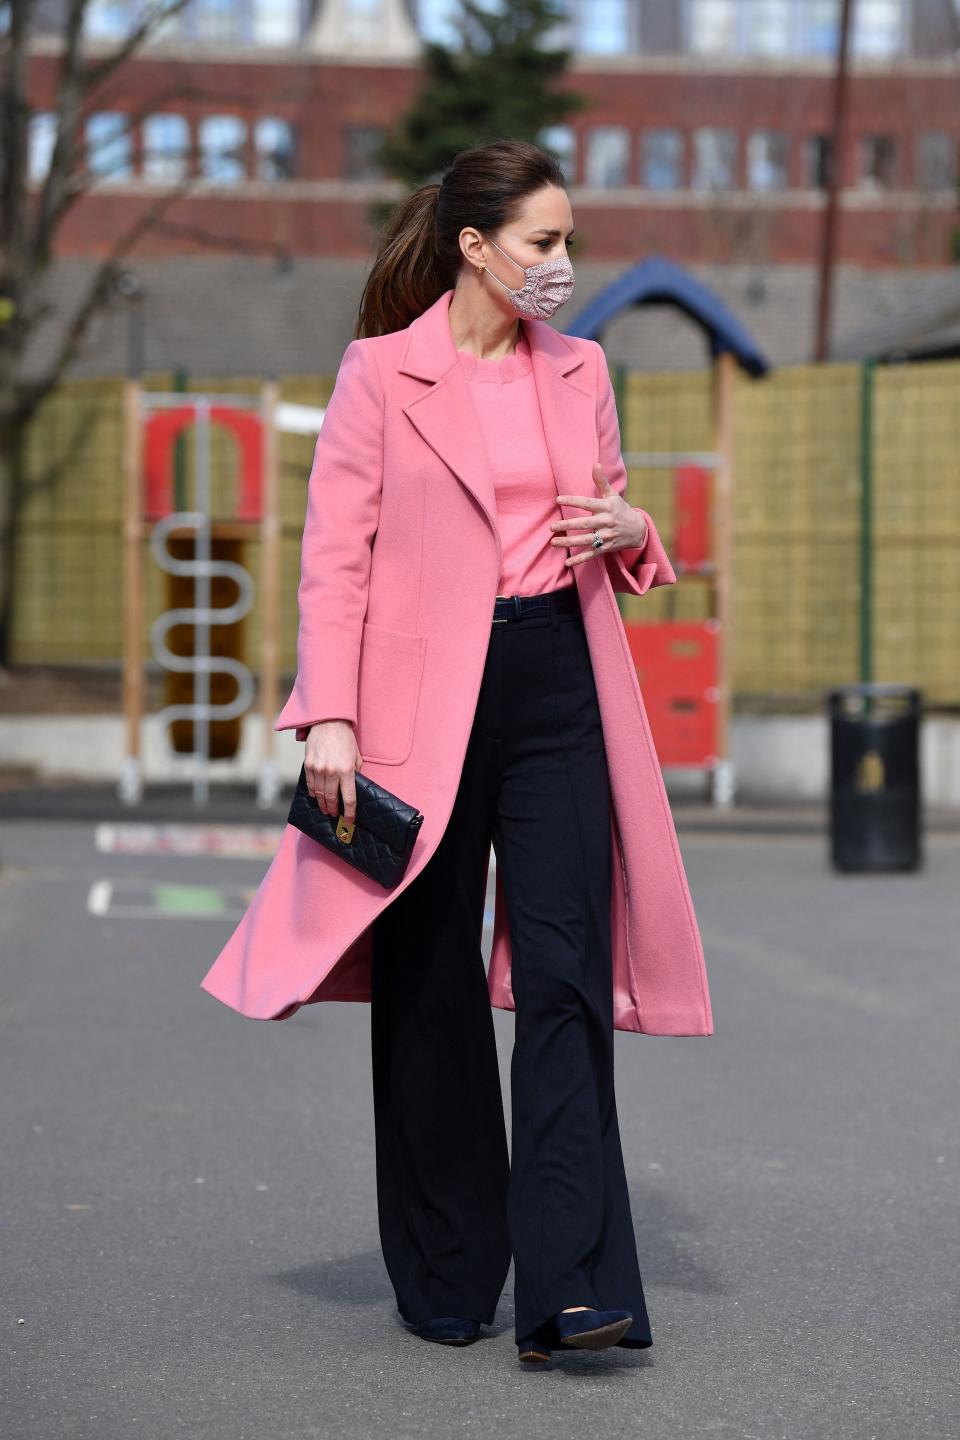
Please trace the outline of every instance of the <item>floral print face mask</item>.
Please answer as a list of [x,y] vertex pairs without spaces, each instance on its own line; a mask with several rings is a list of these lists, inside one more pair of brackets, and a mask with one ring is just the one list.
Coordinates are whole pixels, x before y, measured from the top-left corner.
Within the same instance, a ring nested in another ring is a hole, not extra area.
[[515,309],[523,316],[547,320],[569,299],[574,287],[574,271],[569,257],[565,255],[526,267],[522,266],[491,240],[491,244],[524,273],[525,278],[523,286],[515,289],[506,285],[488,270],[491,275],[507,292]]

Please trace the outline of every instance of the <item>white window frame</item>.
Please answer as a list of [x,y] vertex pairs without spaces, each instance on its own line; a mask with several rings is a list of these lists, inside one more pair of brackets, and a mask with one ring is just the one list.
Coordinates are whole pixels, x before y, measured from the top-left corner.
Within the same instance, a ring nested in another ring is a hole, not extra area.
[[[731,55],[738,58],[781,58],[786,59],[825,58],[821,52],[809,51],[806,46],[806,27],[805,0],[789,0],[788,43],[784,52],[759,51],[750,47],[752,0],[734,0],[734,40]],[[851,34],[851,56],[856,59],[888,60],[908,55],[913,0],[890,0],[898,7],[899,13],[896,40],[891,50],[874,55],[864,51],[858,43],[858,6],[855,4]],[[684,53],[704,59],[721,58],[727,52],[694,50],[694,10],[698,0],[683,0],[682,31]],[[837,0],[838,22],[841,0]]]
[[[557,156],[566,176],[567,184],[574,184],[577,171],[578,149],[578,134],[575,128],[568,124],[560,123],[542,128],[537,137],[537,143],[548,149]],[[552,137],[562,135],[569,140],[569,145],[556,143]]]
[[[262,115],[255,118],[252,127],[255,177],[270,184],[283,184],[295,176],[298,139],[297,125],[285,116],[275,115]],[[292,173],[288,175],[273,175],[266,172],[271,162],[271,157],[277,153],[262,143],[262,136],[269,126],[285,127],[291,138]]]
[[45,181],[48,174],[57,136],[57,112],[52,110],[42,110],[31,113],[28,129],[27,150],[27,172],[29,184],[40,185]]
[[[84,154],[87,171],[96,184],[111,184],[128,182],[134,175],[133,139],[130,116],[127,112],[113,109],[91,111],[85,118],[84,131]],[[104,162],[104,155],[109,156],[111,145],[117,145],[122,157],[121,166],[116,169],[101,170],[96,167]],[[96,123],[107,118],[121,122],[109,128],[116,132],[95,137]],[[96,158],[97,150],[101,154]]]
[[[687,143],[687,137],[679,127],[661,124],[648,126],[642,129],[638,137],[638,183],[641,188],[649,189],[654,193],[667,193],[686,189],[685,166]],[[677,183],[672,186],[649,186],[647,180],[647,144],[648,138],[655,135],[670,135],[677,138]]]
[[[246,163],[246,149],[249,138],[249,127],[243,116],[232,112],[213,112],[200,116],[197,122],[197,174],[204,183],[212,185],[233,186],[244,184],[248,177]],[[226,120],[234,123],[241,137],[240,144],[235,150],[227,149],[220,151],[209,149],[204,133],[212,127],[212,122]],[[208,173],[206,166],[207,158],[221,156],[229,162],[240,165],[240,174],[224,176]]]
[[[629,127],[625,125],[603,125],[591,125],[584,133],[584,153],[583,182],[586,187],[600,189],[622,189],[630,186],[632,169],[631,156],[633,137]],[[623,178],[615,184],[597,183],[590,178],[591,148],[591,139],[599,132],[608,132],[624,138],[625,144],[623,170]]]
[[[145,116],[141,126],[141,174],[147,181],[161,183],[173,183],[187,176],[190,171],[192,134],[189,118],[181,112],[167,111],[156,111]],[[148,147],[148,137],[152,124],[163,121],[180,122],[181,133],[185,133],[185,150],[172,150],[166,151],[156,146],[152,151]]]

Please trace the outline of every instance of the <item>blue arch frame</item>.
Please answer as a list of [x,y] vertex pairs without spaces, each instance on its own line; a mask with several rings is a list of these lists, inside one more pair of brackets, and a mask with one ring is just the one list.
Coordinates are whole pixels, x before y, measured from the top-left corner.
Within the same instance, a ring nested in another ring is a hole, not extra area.
[[684,311],[705,334],[712,359],[722,353],[732,353],[743,370],[755,378],[768,374],[771,366],[747,330],[716,294],[679,266],[661,256],[651,256],[638,263],[612,281],[581,310],[566,329],[567,334],[599,340],[603,327],[627,306],[659,303],[672,305]]

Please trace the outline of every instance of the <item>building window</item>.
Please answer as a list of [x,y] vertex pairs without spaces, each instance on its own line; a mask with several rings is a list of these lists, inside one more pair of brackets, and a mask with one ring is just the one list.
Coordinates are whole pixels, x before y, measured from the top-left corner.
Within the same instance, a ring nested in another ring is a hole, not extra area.
[[840,7],[839,0],[809,0],[801,6],[800,15],[802,23],[800,46],[802,52],[809,55],[832,57],[838,52]]
[[126,38],[132,30],[134,18],[132,5],[129,0],[90,0],[84,15],[84,32],[87,38],[95,40],[118,40]]
[[244,179],[246,170],[245,156],[246,124],[239,116],[225,114],[204,116],[199,123],[200,170],[203,178],[223,184],[236,183]]
[[28,153],[27,157],[28,179],[32,184],[41,184],[48,174],[56,138],[57,128],[56,114],[52,111],[38,111],[31,114],[28,132]]
[[[543,43],[549,48],[571,49],[575,54],[618,55],[637,52],[639,47],[640,0],[559,0],[554,9],[554,23],[544,32]],[[506,0],[494,0],[487,8],[501,8]]]
[[377,157],[377,153],[385,135],[384,127],[373,125],[346,125],[343,131],[344,153],[344,177],[351,180],[380,180],[385,175]]
[[940,192],[953,190],[955,180],[955,149],[953,140],[943,132],[930,132],[920,136],[917,149],[917,181],[919,189],[926,192]]
[[693,189],[700,191],[712,191],[732,189],[736,183],[737,138],[734,130],[705,127],[694,131],[694,162]]
[[749,188],[756,191],[774,191],[788,188],[788,141],[786,135],[771,131],[757,131],[750,135],[747,144],[747,175]]
[[859,170],[858,181],[861,189],[869,191],[879,191],[892,189],[896,182],[896,143],[893,137],[888,135],[872,135],[861,137],[859,144]]
[[600,188],[618,188],[629,184],[629,133],[624,127],[600,126],[588,131],[585,164],[585,185]]
[[791,23],[792,15],[790,0],[755,0],[746,14],[741,10],[741,48],[747,53],[756,55],[783,56],[790,54],[793,48]]
[[630,7],[626,0],[582,0],[574,6],[574,32],[573,47],[577,52],[585,54],[624,54],[633,48],[630,26]]
[[257,178],[273,182],[288,180],[294,175],[295,135],[293,126],[287,121],[279,117],[261,117],[256,121],[255,132],[256,170]]
[[646,130],[641,139],[641,184],[651,190],[675,190],[683,187],[683,140],[679,131],[672,129]]
[[902,53],[906,48],[905,42],[907,33],[905,0],[858,0],[853,11],[852,34],[852,46],[855,56],[867,58],[888,58]]
[[[741,55],[791,56],[801,54],[835,56],[839,40],[840,0],[686,0],[687,48],[695,54],[718,56]],[[853,7],[851,49],[857,57],[888,58],[908,51],[910,0],[857,0]]]
[[87,162],[90,172],[100,180],[111,181],[126,179],[132,175],[132,153],[129,117],[123,112],[103,111],[91,114],[87,120],[85,129],[87,150]]
[[538,133],[537,141],[542,147],[554,153],[560,162],[567,184],[575,184],[576,166],[576,134],[572,127],[564,125],[547,126]]
[[158,113],[146,117],[143,126],[143,176],[151,181],[176,182],[188,174],[190,138],[189,124],[184,116],[173,113]]
[[235,0],[193,0],[192,9],[195,32],[199,38],[206,41],[225,42],[236,42],[245,38],[243,22],[245,18],[244,7]]
[[736,47],[737,27],[737,9],[735,0],[690,0],[689,15],[689,49],[695,53],[706,55],[721,55],[733,53]]
[[295,44],[300,36],[300,11],[299,0],[252,0],[251,25],[253,42],[268,46],[283,47]]
[[832,137],[825,135],[814,135],[806,138],[803,145],[803,159],[804,183],[807,188],[827,189],[830,182],[830,168],[832,157]]

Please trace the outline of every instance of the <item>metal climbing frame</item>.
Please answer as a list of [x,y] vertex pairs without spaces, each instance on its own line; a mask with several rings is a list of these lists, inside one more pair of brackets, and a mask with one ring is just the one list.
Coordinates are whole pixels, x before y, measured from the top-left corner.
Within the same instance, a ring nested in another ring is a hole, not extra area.
[[[144,711],[144,666],[142,650],[144,587],[142,540],[148,536],[151,556],[167,573],[194,576],[193,605],[170,608],[151,622],[150,637],[154,658],[166,669],[194,673],[193,703],[167,705],[157,714],[162,734],[173,720],[190,719],[193,723],[193,754],[181,758],[170,748],[169,761],[185,760],[191,774],[194,804],[207,805],[211,771],[218,762],[209,757],[210,720],[229,720],[251,710],[255,685],[249,667],[235,657],[211,655],[211,626],[236,623],[251,609],[254,593],[253,579],[243,565],[211,557],[211,426],[218,423],[233,432],[241,460],[232,532],[261,541],[261,719],[263,738],[257,790],[257,805],[270,806],[280,790],[273,724],[278,698],[278,582],[279,574],[276,457],[277,385],[268,381],[255,396],[144,391],[137,381],[129,380],[125,392],[125,599],[124,698],[126,753],[117,790],[121,799],[132,805],[143,797],[141,734]],[[194,469],[194,509],[173,509],[172,462],[174,441],[185,430],[192,429]],[[237,695],[227,703],[210,703],[210,677],[213,672],[230,673],[237,681]],[[222,575],[235,580],[239,594],[233,605],[211,608],[211,580]],[[194,530],[195,557],[177,560],[167,548],[171,531]],[[179,624],[193,625],[192,654],[176,655],[166,642],[169,630]]]

